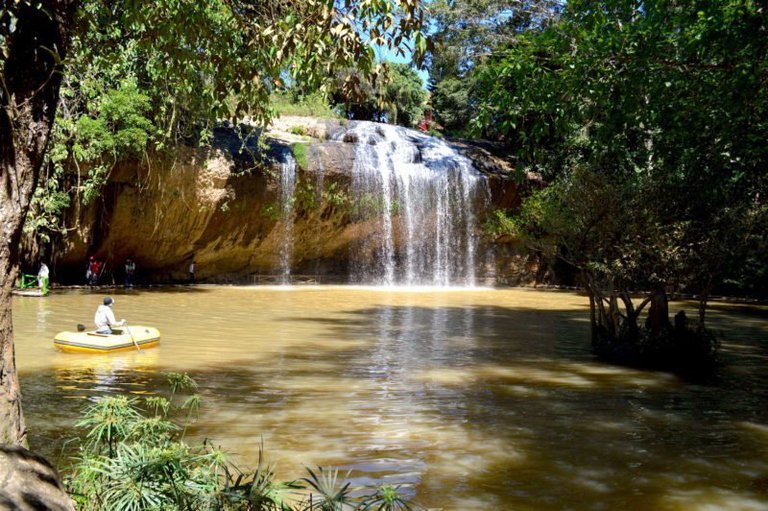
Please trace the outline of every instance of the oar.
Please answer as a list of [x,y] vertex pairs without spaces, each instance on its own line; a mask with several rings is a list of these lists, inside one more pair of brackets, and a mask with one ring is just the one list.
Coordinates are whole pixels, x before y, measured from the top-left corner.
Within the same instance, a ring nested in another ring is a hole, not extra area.
[[139,353],[141,350],[138,344],[135,340],[129,327],[127,323],[128,322],[123,321],[123,326],[125,326],[131,340]]

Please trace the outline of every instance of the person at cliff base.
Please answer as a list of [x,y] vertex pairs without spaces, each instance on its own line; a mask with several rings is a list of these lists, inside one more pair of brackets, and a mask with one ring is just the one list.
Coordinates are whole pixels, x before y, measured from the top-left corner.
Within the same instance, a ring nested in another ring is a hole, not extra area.
[[114,301],[111,297],[104,297],[103,304],[98,307],[94,319],[97,328],[96,333],[105,334],[113,334],[112,328],[118,326],[124,326],[127,320],[123,319],[119,322],[116,321],[112,308]]
[[90,256],[88,261],[86,265],[86,284],[91,284],[92,278],[92,269],[94,262],[94,257]]
[[97,259],[96,260],[92,255],[89,261],[89,268],[87,273],[89,285],[97,285],[102,272],[103,267],[103,263]]
[[41,265],[37,275],[38,281],[38,286],[43,293],[47,294],[48,290],[49,274],[49,269],[45,263],[41,263]]
[[124,287],[128,288],[133,287],[133,281],[134,275],[136,268],[135,262],[133,262],[130,258],[126,260],[125,267],[125,278]]

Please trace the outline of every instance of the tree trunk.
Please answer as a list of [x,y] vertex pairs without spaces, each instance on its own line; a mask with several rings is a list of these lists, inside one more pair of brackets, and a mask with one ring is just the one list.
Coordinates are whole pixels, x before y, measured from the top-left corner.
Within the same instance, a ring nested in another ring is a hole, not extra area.
[[698,329],[703,330],[705,326],[706,318],[706,314],[708,302],[708,298],[712,288],[713,277],[711,275],[707,281],[703,288],[699,297],[698,318]]
[[626,316],[624,320],[624,329],[627,333],[626,334],[630,339],[634,340],[638,339],[638,333],[639,331],[637,319],[640,311],[635,308],[628,291],[624,290],[620,292],[619,297],[623,302],[625,306]]
[[21,407],[21,396],[15,362],[11,309],[11,292],[19,262],[19,247],[22,231],[32,196],[37,185],[49,135],[55,115],[61,80],[61,61],[66,54],[73,25],[77,0],[4,0],[3,5],[6,12],[0,21],[0,31],[5,43],[5,57],[2,61],[2,88],[0,92],[0,234],[0,366],[0,444],[26,444],[26,430]]
[[594,344],[597,340],[597,336],[598,334],[597,329],[596,306],[595,299],[590,289],[589,293],[590,313],[590,332],[591,342]]
[[668,298],[665,289],[657,289],[651,294],[650,305],[646,322],[646,328],[655,334],[659,334],[665,329],[670,327],[669,315]]

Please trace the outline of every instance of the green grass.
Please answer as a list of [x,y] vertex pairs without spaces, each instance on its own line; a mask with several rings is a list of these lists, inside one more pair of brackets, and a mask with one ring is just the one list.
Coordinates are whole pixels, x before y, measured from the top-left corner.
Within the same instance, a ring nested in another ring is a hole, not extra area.
[[297,164],[301,168],[306,169],[308,166],[308,148],[305,144],[297,142],[291,145],[292,152]]
[[315,93],[295,99],[291,93],[273,93],[270,97],[270,105],[279,115],[294,116],[303,116],[334,119],[341,117],[331,107],[323,96],[319,93]]

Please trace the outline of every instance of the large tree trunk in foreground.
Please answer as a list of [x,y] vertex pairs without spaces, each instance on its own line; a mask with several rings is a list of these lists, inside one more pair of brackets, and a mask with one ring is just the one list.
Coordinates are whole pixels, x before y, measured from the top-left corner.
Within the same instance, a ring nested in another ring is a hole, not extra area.
[[0,20],[0,30],[6,41],[6,56],[2,63],[2,80],[0,91],[0,234],[0,375],[0,444],[26,444],[26,431],[21,406],[21,397],[15,363],[11,310],[11,292],[19,261],[19,244],[24,223],[38,179],[55,113],[61,80],[61,60],[65,56],[69,43],[77,0],[3,0],[5,14]]

